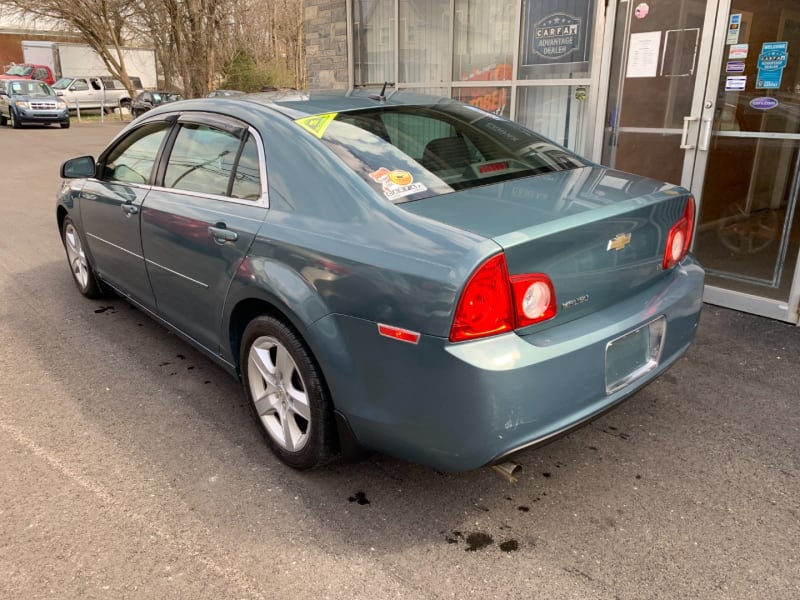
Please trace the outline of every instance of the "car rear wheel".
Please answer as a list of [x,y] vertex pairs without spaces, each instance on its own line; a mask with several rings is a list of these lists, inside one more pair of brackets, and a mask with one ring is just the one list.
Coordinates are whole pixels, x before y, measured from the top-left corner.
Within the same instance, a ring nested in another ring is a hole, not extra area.
[[0,114],[0,126],[6,126],[8,121],[8,117],[4,114]]
[[12,109],[10,109],[9,112],[9,119],[11,127],[17,129],[21,128],[21,124],[17,117]]
[[80,235],[76,226],[70,218],[66,217],[62,225],[62,239],[74,280],[81,294],[88,298],[99,298],[104,295],[105,290],[95,277],[92,267],[85,253]]
[[286,464],[297,469],[310,469],[327,463],[336,455],[338,448],[331,400],[318,366],[300,337],[289,327],[279,320],[268,316],[261,316],[250,322],[244,332],[241,347],[243,385],[253,414],[273,452]]

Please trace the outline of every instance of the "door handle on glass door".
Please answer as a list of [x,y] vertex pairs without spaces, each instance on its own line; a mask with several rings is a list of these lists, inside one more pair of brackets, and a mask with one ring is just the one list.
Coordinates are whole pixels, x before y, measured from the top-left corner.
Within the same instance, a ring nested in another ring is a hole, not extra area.
[[693,144],[688,144],[689,124],[691,122],[698,121],[700,117],[684,116],[683,119],[683,128],[680,149],[694,149],[696,146]]
[[712,130],[712,120],[709,116],[702,119],[701,132],[701,142],[698,150],[706,152],[709,150],[710,141]]

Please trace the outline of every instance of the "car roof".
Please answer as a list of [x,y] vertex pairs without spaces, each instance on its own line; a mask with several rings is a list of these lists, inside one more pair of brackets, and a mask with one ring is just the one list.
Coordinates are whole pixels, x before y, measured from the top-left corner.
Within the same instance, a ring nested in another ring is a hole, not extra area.
[[267,106],[292,118],[335,112],[341,112],[373,108],[379,106],[428,105],[449,101],[449,99],[403,91],[388,90],[384,99],[380,98],[380,88],[358,89],[352,91],[338,90],[307,91],[290,89],[250,94],[227,99],[242,102],[250,102]]

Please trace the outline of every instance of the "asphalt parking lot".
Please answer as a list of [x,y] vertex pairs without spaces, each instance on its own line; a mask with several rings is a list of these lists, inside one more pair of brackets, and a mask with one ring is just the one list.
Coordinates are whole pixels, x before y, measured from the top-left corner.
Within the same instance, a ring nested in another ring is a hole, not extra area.
[[122,299],[85,300],[74,287],[55,224],[54,195],[59,185],[58,166],[66,157],[97,153],[122,126],[113,122],[74,124],[68,129],[0,129],[0,155],[4,191],[0,204],[0,560],[1,598],[133,598],[496,599],[800,598],[800,408],[800,328],[706,305],[695,346],[671,371],[615,411],[549,446],[519,455],[520,480],[514,485],[489,468],[462,474],[446,474],[379,455],[306,473],[293,472],[272,457],[251,420],[237,382]]

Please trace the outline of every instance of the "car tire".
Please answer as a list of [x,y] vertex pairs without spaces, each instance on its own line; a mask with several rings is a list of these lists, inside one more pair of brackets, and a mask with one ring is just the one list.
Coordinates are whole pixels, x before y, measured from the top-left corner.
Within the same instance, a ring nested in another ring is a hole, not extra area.
[[13,110],[11,108],[9,111],[9,119],[11,127],[15,129],[20,129],[22,125],[16,116]]
[[69,128],[70,126],[70,120],[63,122],[60,123],[60,127],[63,129]]
[[85,253],[82,239],[77,227],[70,217],[65,217],[62,226],[62,239],[72,274],[77,287],[82,295],[91,299],[102,298],[106,293],[105,287],[97,280],[91,264]]
[[8,117],[6,115],[2,114],[0,114],[0,126],[6,126],[8,121]]
[[331,399],[318,365],[308,348],[296,332],[282,321],[270,316],[260,316],[250,322],[244,332],[241,345],[241,366],[243,386],[254,418],[273,452],[286,464],[298,470],[306,470],[324,465],[336,456],[339,450]]

